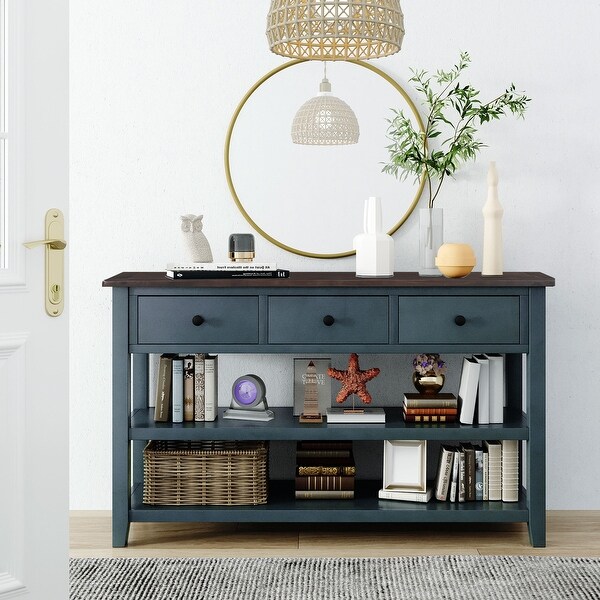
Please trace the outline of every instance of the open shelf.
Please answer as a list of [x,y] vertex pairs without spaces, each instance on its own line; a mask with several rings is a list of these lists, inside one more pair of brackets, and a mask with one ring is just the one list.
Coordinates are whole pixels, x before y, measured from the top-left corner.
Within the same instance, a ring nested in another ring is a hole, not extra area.
[[527,522],[528,514],[525,491],[521,490],[519,502],[472,502],[458,503],[431,501],[427,503],[420,503],[377,499],[378,491],[381,487],[381,481],[357,480],[354,500],[295,500],[294,495],[294,482],[273,480],[269,482],[268,504],[255,506],[153,506],[142,503],[142,484],[135,486],[132,496],[130,515],[130,521],[214,522],[426,522]]
[[504,424],[476,425],[463,425],[459,423],[408,423],[403,421],[401,408],[386,408],[386,424],[300,424],[297,417],[293,417],[291,408],[280,407],[272,409],[276,415],[272,421],[263,423],[237,420],[227,420],[222,418],[224,409],[220,409],[218,419],[213,422],[159,423],[153,420],[153,409],[138,409],[132,415],[129,435],[131,440],[306,440],[357,440],[413,439],[455,441],[471,441],[505,439],[528,439],[528,429],[526,416],[520,411],[506,409]]

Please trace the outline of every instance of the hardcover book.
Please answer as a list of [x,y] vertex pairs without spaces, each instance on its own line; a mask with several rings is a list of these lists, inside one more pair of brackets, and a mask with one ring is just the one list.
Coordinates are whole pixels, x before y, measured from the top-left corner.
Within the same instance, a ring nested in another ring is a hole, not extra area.
[[429,395],[414,393],[406,393],[404,395],[403,406],[407,408],[458,408],[457,399],[455,395],[450,393],[442,393],[434,395]]
[[198,422],[205,420],[205,354],[198,353],[194,355],[194,420]]
[[406,414],[406,412],[403,412],[403,417],[405,421],[410,422],[416,422],[447,423],[451,423],[456,421],[456,415],[424,415]]
[[498,501],[502,499],[502,449],[500,441],[491,441],[485,440],[484,445],[488,454],[488,499],[491,501]]
[[473,359],[464,357],[459,388],[460,416],[460,422],[464,424],[473,424],[475,413],[475,409],[479,376],[480,368],[480,364]]
[[435,496],[437,500],[444,501],[447,499],[451,478],[452,468],[454,456],[454,447],[443,444],[441,444],[440,449],[437,474],[435,484]]
[[454,503],[457,499],[458,485],[459,469],[460,455],[460,451],[455,448],[454,451],[454,456],[452,468],[451,478],[451,482],[449,494],[449,500]]
[[470,442],[461,444],[465,457],[465,501],[475,501],[475,451],[474,447]]
[[172,365],[173,354],[164,354],[160,356],[159,369],[157,384],[157,395],[155,405],[154,420],[158,422],[168,422],[170,417],[171,395]]
[[216,356],[206,355],[204,360],[205,376],[205,421],[214,421],[217,417],[218,395],[218,357]]
[[183,397],[184,393],[183,386],[183,359],[175,357],[172,361],[172,423],[179,423],[183,422]]
[[331,491],[354,490],[355,476],[323,475],[310,475],[308,476],[296,476],[295,481],[295,490]]
[[[327,374],[327,370],[331,365],[331,358],[294,358],[294,403],[293,412],[294,416],[298,416],[303,413],[307,389],[306,386],[313,386],[316,390],[319,411],[324,415],[331,404],[331,379]],[[312,373],[308,375],[307,371],[311,362],[316,370],[316,375]]]
[[319,475],[345,475],[350,476],[356,474],[356,469],[353,457],[343,458],[325,458],[313,457],[311,458],[299,458],[297,461],[296,473],[298,476]]
[[295,499],[328,499],[332,500],[339,499],[354,499],[354,491],[319,491],[299,490],[295,490]]
[[194,357],[189,355],[183,357],[183,411],[184,421],[189,422],[194,421]]
[[433,487],[429,486],[425,492],[416,492],[393,490],[383,489],[379,490],[378,495],[379,499],[405,501],[426,503],[432,498],[433,492]]
[[480,365],[480,369],[477,394],[477,406],[478,424],[490,424],[490,368],[489,359],[484,355],[474,355],[473,357]]
[[275,262],[249,262],[243,263],[230,261],[228,262],[194,263],[168,263],[166,269],[169,271],[246,271],[261,270],[268,271],[277,270],[277,266]]
[[504,356],[501,354],[486,354],[485,356],[488,358],[490,367],[490,411],[489,413],[490,423],[503,423],[503,414],[505,395],[505,373]]
[[159,374],[160,354],[152,353],[148,355],[148,407],[153,409],[156,405],[157,391],[157,387]]

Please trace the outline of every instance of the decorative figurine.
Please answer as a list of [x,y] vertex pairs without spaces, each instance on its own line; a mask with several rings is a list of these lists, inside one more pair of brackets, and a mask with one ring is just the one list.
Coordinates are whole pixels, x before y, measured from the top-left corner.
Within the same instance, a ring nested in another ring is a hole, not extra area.
[[318,387],[317,370],[314,362],[311,360],[307,366],[304,379],[304,406],[303,411],[299,418],[299,423],[323,423],[323,417],[319,409]]
[[373,401],[370,394],[366,388],[366,383],[380,374],[380,368],[373,368],[362,371],[359,367],[358,356],[355,352],[350,355],[347,371],[330,368],[327,370],[329,376],[342,382],[342,386],[336,398],[336,402],[341,404],[352,394],[357,394],[364,404],[369,404]]
[[181,229],[184,233],[185,242],[193,262],[213,262],[213,257],[209,243],[205,235],[202,231],[203,224],[202,223],[203,215],[196,216],[191,214],[181,216]]

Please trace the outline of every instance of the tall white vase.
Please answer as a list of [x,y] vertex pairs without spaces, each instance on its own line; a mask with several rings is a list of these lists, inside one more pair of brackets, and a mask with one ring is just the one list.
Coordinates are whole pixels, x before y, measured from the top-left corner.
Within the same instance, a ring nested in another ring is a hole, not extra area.
[[503,275],[503,252],[502,229],[502,221],[504,210],[498,199],[498,177],[496,169],[495,162],[490,162],[487,179],[488,185],[488,193],[487,200],[482,209],[484,220],[482,275],[486,276]]
[[394,243],[392,237],[382,231],[381,202],[379,197],[370,197],[365,201],[364,214],[364,232],[355,236],[353,242],[353,247],[356,251],[356,275],[360,277],[389,277],[393,276],[394,258]]
[[439,208],[422,208],[419,212],[420,223],[419,234],[419,275],[426,276],[441,276],[441,273],[435,265],[435,258],[439,248],[443,243],[443,209]]

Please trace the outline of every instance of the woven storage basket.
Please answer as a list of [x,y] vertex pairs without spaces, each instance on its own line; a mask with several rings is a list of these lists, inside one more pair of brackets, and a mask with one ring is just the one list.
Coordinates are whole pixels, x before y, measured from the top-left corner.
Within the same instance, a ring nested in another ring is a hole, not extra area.
[[267,503],[268,451],[267,442],[213,441],[150,441],[144,449],[144,478],[143,503],[155,505],[255,505]]

